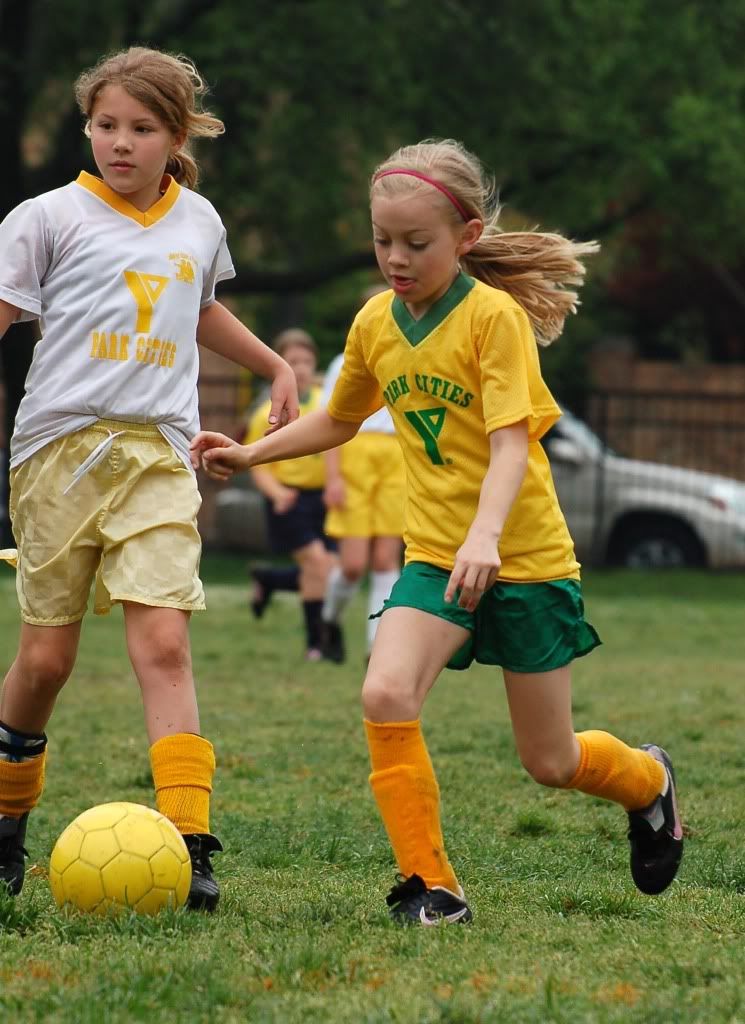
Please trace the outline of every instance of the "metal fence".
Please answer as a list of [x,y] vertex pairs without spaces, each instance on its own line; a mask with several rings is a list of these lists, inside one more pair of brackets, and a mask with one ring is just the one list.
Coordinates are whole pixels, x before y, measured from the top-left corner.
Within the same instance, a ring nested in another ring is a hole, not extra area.
[[594,391],[588,402],[586,424],[567,413],[545,440],[559,497],[582,562],[639,566],[707,566],[717,568],[745,568],[745,395],[617,390]]
[[[561,504],[582,564],[646,567],[702,566],[745,569],[745,394],[618,389],[595,390],[587,401],[584,421],[567,412],[544,440]],[[235,377],[211,376],[200,380],[201,415],[203,426],[238,436],[244,411],[241,384]],[[219,523],[213,523],[212,488],[206,487],[203,521],[209,536],[220,534]]]

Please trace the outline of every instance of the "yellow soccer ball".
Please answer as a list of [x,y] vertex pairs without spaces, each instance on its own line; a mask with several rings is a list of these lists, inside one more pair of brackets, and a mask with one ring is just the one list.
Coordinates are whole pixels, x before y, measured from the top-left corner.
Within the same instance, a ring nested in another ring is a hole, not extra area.
[[191,882],[191,861],[183,838],[171,821],[150,807],[126,802],[114,802],[96,806],[80,814],[61,834],[51,854],[49,872],[51,890],[58,906],[71,905],[82,911],[103,914],[122,907],[146,914],[154,914],[167,907],[182,907],[187,899]]

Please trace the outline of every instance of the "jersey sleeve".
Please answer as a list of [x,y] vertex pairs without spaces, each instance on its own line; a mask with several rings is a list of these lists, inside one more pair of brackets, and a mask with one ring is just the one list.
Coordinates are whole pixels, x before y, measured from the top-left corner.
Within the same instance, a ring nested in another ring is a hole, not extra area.
[[539,440],[560,417],[561,413],[541,375],[537,346],[527,314],[521,308],[506,308],[487,317],[477,342],[483,408],[486,434],[527,419],[529,440]]
[[342,366],[326,409],[333,418],[347,422],[360,423],[383,406],[384,402],[381,388],[376,379],[369,370],[364,358],[361,331],[356,321],[352,325],[342,357]]
[[212,264],[204,278],[200,306],[205,307],[212,304],[215,300],[215,287],[219,282],[236,276],[231,255],[227,245],[225,228],[222,226],[219,243]]
[[23,203],[10,212],[0,226],[0,298],[20,309],[18,321],[26,321],[39,318],[42,314],[42,301],[41,288],[53,256],[53,233],[41,201],[32,199]]

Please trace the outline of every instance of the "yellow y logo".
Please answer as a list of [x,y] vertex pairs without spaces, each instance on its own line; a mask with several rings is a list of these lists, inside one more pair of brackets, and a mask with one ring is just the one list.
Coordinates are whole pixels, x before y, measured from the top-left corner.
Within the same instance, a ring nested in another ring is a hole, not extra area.
[[143,334],[149,334],[154,306],[162,293],[169,279],[163,276],[141,273],[137,271],[124,271],[125,281],[137,304],[137,319],[135,327],[135,332]]
[[195,280],[193,264],[188,259],[182,258],[177,260],[176,266],[177,272],[175,278],[175,280],[192,284]]

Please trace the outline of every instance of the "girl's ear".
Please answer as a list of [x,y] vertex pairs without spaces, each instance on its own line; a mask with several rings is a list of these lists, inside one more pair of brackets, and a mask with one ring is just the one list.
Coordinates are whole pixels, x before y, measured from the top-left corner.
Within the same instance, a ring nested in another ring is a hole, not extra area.
[[457,248],[457,253],[459,256],[464,255],[470,251],[477,243],[483,231],[483,222],[477,218],[473,218],[466,223],[463,227],[460,241]]

